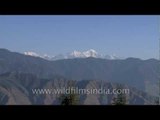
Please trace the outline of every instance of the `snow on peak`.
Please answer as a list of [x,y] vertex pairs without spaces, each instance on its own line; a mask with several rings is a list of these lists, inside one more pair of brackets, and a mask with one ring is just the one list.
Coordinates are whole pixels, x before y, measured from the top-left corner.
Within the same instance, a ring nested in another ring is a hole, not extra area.
[[74,50],[74,51],[70,53],[70,57],[73,57],[71,58],[75,57],[80,58],[93,57],[97,57],[98,54],[95,50],[91,49],[90,50],[82,52]]
[[40,57],[44,59],[51,60],[67,59],[72,58],[87,58],[89,57],[100,58],[113,60],[116,59],[120,59],[119,57],[114,54],[112,55],[102,55],[98,53],[98,52],[93,49],[89,49],[89,50],[81,52],[79,51],[74,50],[74,51],[68,54],[59,54],[54,56],[46,55],[48,54],[41,55],[34,52],[24,52],[25,56],[26,55],[37,57]]
[[75,57],[83,57],[82,53],[78,51],[74,50],[74,51],[70,53],[70,56]]
[[30,52],[24,52],[25,56],[26,55],[32,56],[39,57],[41,56],[37,54],[38,53],[32,52],[28,51]]
[[89,49],[91,50],[87,50],[90,52],[97,53],[94,49]]
[[50,60],[54,57],[52,56],[50,56],[46,54],[42,55],[39,54],[34,52],[28,51],[30,52],[24,52],[24,55],[27,55],[37,57],[43,58],[49,60]]
[[83,56],[88,57],[97,57],[98,54],[95,50],[91,49],[82,53],[85,55]]

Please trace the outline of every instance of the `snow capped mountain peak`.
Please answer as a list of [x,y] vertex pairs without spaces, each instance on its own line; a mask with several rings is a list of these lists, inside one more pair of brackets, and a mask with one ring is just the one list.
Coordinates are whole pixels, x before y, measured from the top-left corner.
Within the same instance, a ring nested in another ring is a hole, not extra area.
[[74,51],[70,53],[70,56],[77,57],[83,57],[82,53],[78,51],[74,50]]
[[40,57],[44,59],[51,60],[56,60],[74,58],[87,58],[89,57],[100,58],[113,60],[116,59],[120,59],[119,57],[114,54],[112,55],[103,55],[99,54],[96,50],[92,49],[89,49],[89,50],[81,52],[79,51],[74,50],[74,51],[68,54],[59,54],[54,56],[50,56],[46,54],[42,55],[38,54],[34,52],[24,52],[25,56],[26,55],[37,57]]
[[37,53],[29,51],[30,52],[24,52],[25,55],[33,56],[38,57],[40,57]]
[[82,52],[74,50],[74,51],[70,53],[70,57],[73,58],[77,57],[78,58],[94,57],[97,57],[98,54],[95,50],[92,49]]
[[24,52],[24,55],[32,56],[37,57],[43,58],[49,60],[51,60],[52,56],[46,55],[48,54],[41,55],[37,53],[30,51],[26,52]]
[[91,49],[82,53],[85,55],[83,56],[88,57],[97,57],[98,54],[95,50]]
[[91,49],[89,49],[88,52],[98,53],[95,51],[97,50]]

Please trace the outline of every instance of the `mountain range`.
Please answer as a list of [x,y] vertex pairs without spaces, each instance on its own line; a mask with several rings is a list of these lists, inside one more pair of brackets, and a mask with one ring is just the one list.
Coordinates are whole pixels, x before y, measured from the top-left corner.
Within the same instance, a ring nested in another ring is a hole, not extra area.
[[[40,57],[36,57],[15,52],[12,52],[6,49],[0,49],[0,98],[4,103],[8,100],[18,99],[18,104],[25,103],[36,104],[43,103],[47,104],[48,103],[36,96],[35,98],[31,94],[27,92],[32,88],[37,88],[35,87],[43,88],[47,84],[48,86],[52,86],[54,79],[58,79],[57,84],[63,84],[63,80],[75,80],[82,88],[85,83],[92,83],[92,81],[96,81],[93,86],[95,86],[101,83],[102,80],[104,83],[113,84],[113,86],[118,83],[118,84],[122,84],[127,86],[133,90],[131,91],[139,97],[136,99],[132,96],[135,100],[132,104],[140,104],[142,102],[135,102],[139,98],[143,98],[143,102],[144,101],[150,101],[152,97],[150,96],[158,96],[158,83],[160,70],[159,66],[160,62],[155,59],[142,60],[137,58],[117,59],[112,60],[110,59],[95,58],[94,55],[92,57],[82,58],[63,59],[54,61],[47,60]],[[50,96],[48,99],[52,101],[54,97]],[[96,96],[96,100],[101,96]],[[22,96],[22,99],[19,101],[20,96]],[[88,98],[90,102],[90,100],[93,96]],[[26,102],[20,101],[24,99]],[[95,101],[90,103],[95,104]],[[101,104],[100,101],[96,103]],[[145,102],[142,103],[144,104],[148,104]],[[57,78],[55,76],[61,76]],[[23,94],[26,90],[25,95]],[[35,101],[31,99],[36,99]],[[140,91],[142,92],[135,92]]]
[[[69,80],[68,80],[61,76],[55,76],[51,78],[53,79],[43,79],[39,78],[32,74],[21,73],[15,72],[11,72],[13,73],[7,73],[0,75],[0,104],[3,105],[61,105],[61,94],[49,94],[49,92],[48,91],[46,95],[45,93],[47,92],[41,92],[41,94],[37,94],[40,92],[33,92],[33,90],[38,89],[43,90],[54,89],[60,89],[68,84]],[[127,93],[126,96],[127,104],[132,105],[155,105],[155,100],[159,99],[157,98],[159,97],[152,96],[142,91],[140,91],[132,87],[126,86],[128,85],[123,85],[123,88],[128,89],[130,90],[128,95]],[[113,98],[117,95],[113,94],[80,94],[79,96],[79,100],[78,104],[81,105],[111,105],[113,102]],[[117,84],[109,83],[111,82],[92,80],[83,80],[81,81],[74,81],[75,85],[74,87],[78,87],[80,89],[98,89],[102,88],[111,90],[116,89]]]
[[35,52],[30,51],[26,52],[24,52],[25,55],[34,56],[34,57],[38,57],[49,60],[55,60],[66,59],[81,58],[85,58],[92,57],[97,58],[112,59],[110,60],[117,59],[123,59],[115,55],[104,55],[100,54],[96,51],[93,49],[89,49],[89,50],[81,52],[79,51],[74,50],[73,52],[66,54],[59,54],[54,56],[46,55],[48,54],[41,55]]

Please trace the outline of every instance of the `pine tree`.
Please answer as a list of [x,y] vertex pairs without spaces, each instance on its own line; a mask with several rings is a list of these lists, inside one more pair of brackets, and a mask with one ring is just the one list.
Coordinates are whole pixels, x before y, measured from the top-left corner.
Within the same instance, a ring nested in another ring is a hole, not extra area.
[[[123,93],[119,93],[121,94],[117,94],[117,96],[113,98],[113,103],[111,104],[116,105],[126,105],[127,103],[126,95]],[[118,85],[117,88],[117,90],[120,89],[122,90],[123,89],[122,85]]]
[[[70,94],[64,94],[60,97],[61,99],[61,105],[78,105],[79,103],[79,96],[77,94],[73,93],[68,93]],[[67,86],[67,88],[75,88],[75,81],[68,81]]]
[[64,99],[62,99],[61,104],[62,105],[78,105],[79,101],[78,103],[79,99],[78,101],[78,96],[74,94],[68,94],[70,95],[65,95]]
[[154,103],[155,105],[159,105],[159,98],[155,98]]

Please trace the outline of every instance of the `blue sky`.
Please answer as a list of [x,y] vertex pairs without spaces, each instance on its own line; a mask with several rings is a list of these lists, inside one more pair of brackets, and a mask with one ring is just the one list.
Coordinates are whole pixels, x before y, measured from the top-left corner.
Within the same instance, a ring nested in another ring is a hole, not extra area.
[[33,51],[42,54],[47,53],[45,54],[53,55],[61,53],[68,53],[74,50],[83,51],[90,49],[94,49],[98,52],[104,54],[115,54],[122,57],[135,57],[144,59],[153,58],[158,58],[158,36],[160,33],[158,33],[158,16],[146,16],[142,15],[136,16],[127,15],[122,16],[114,15],[91,15],[60,15],[40,16],[36,15],[24,16],[10,16],[4,16],[0,15],[0,48],[6,48],[12,51],[21,52],[29,51]]

